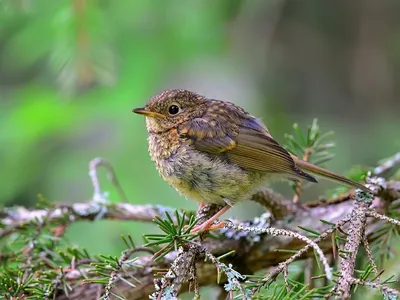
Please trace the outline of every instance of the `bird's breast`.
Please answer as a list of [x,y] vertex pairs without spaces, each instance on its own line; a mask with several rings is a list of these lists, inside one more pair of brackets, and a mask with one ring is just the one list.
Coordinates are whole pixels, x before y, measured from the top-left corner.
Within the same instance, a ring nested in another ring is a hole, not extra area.
[[181,143],[180,143],[178,134],[176,129],[169,130],[171,131],[160,133],[154,134],[150,134],[148,138],[149,152],[151,158],[160,174],[163,178],[171,176],[174,174],[174,158],[176,158],[178,154],[184,154],[184,150]]
[[200,202],[224,204],[227,199],[233,203],[237,202],[246,196],[251,188],[254,179],[252,174],[235,165],[222,160],[217,157],[208,154],[194,149],[187,143],[183,140],[179,140],[179,136],[173,133],[169,135],[149,135],[149,150],[151,158],[154,162],[159,173],[164,180],[175,188],[180,193],[186,197]]

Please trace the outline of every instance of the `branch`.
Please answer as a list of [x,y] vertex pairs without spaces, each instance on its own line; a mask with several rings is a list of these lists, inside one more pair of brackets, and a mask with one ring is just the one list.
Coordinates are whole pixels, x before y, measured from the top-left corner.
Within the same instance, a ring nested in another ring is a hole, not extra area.
[[263,206],[273,215],[275,219],[282,219],[294,213],[300,209],[305,209],[302,205],[295,203],[291,200],[287,199],[281,195],[274,192],[270,189],[267,188],[258,192],[252,196],[251,200],[258,203]]
[[[400,296],[400,291],[397,290],[378,283],[367,281],[359,280],[361,279],[352,278],[351,281],[352,284],[358,285],[367,286],[372,288],[381,290],[381,292],[386,294],[386,295],[390,294],[396,296],[396,297],[392,299],[397,299],[397,296]],[[390,299],[392,298],[386,297],[383,299]]]
[[[195,262],[200,250],[198,245],[202,245],[202,238],[198,237],[189,244],[186,252],[181,246],[178,250],[178,253],[171,265],[168,271],[159,282],[156,283],[156,291],[153,299],[164,299],[163,296],[167,295],[177,298],[181,289],[183,284],[188,281],[191,274],[191,270],[196,267]],[[216,205],[210,205],[204,207],[198,211],[196,218],[200,224],[207,221],[208,217],[216,213],[221,207]],[[196,281],[197,282],[196,274],[194,274]],[[168,294],[166,291],[168,288]]]
[[[0,238],[5,237],[24,225],[36,221],[43,222],[46,218],[47,222],[67,220],[70,222],[83,221],[92,221],[96,219],[98,215],[98,204],[91,202],[79,203],[60,205],[53,209],[41,209],[31,210],[24,207],[16,207],[3,209],[0,214],[6,216],[0,221],[6,228],[0,231]],[[128,203],[103,204],[106,209],[102,219],[136,221],[142,221],[151,222],[157,216],[164,218],[166,212],[173,213],[175,209],[156,205],[135,205]]]
[[[70,222],[68,223],[79,221],[92,221],[98,219],[99,210],[104,209],[104,214],[101,215],[101,219],[152,222],[155,217],[165,218],[167,213],[173,214],[176,209],[158,205],[135,205],[128,203],[115,203],[83,202],[85,203],[63,204],[59,205],[49,211],[49,209],[30,209],[20,206],[9,208],[4,208],[0,213],[3,217],[0,222],[7,228],[0,230],[0,238],[7,236],[26,224],[37,221],[42,222],[46,219],[47,222],[62,220]],[[269,189],[266,189],[257,193],[253,196],[252,200],[268,208],[277,220],[292,214],[299,209],[305,210],[302,206],[298,205],[278,194]],[[104,206],[99,209],[99,205]]]
[[373,174],[376,176],[382,176],[387,172],[391,170],[397,166],[400,165],[400,152],[397,153],[385,161],[385,162],[378,166],[373,170]]
[[[218,239],[208,239],[201,244],[212,254],[217,257],[229,251],[235,251],[235,256],[225,258],[224,262],[231,263],[240,274],[252,274],[263,269],[280,264],[284,260],[290,258],[291,254],[286,252],[277,252],[278,249],[298,250],[304,247],[305,243],[295,238],[283,237],[275,237],[267,235],[256,236],[248,235],[234,236],[231,231],[226,231],[225,236]],[[332,227],[317,220],[325,220],[335,224],[346,217],[349,211],[353,211],[354,200],[349,199],[340,203],[295,210],[290,220],[284,219],[272,222],[274,227],[295,231],[298,231],[298,226],[306,227],[316,231],[322,232]],[[133,288],[122,280],[117,280],[114,287],[118,294],[128,299],[148,299],[148,295],[152,294],[155,290],[154,285],[154,277],[155,269],[162,269],[169,268],[179,255],[188,255],[189,251],[182,253],[172,252],[158,262],[153,262],[150,256],[143,256],[135,263],[142,267],[126,271],[122,275],[128,278],[132,276],[140,279],[140,284]],[[69,283],[73,288],[73,292],[68,297],[60,295],[57,299],[95,299],[99,289],[103,289],[99,285],[91,284],[81,285],[82,274],[77,271],[66,274]],[[197,282],[201,286],[214,284],[218,281],[215,265],[210,262],[205,262],[203,256],[196,255]],[[324,253],[332,252],[332,243],[330,239],[326,239],[330,234],[318,237],[322,241],[318,244]],[[374,217],[366,220],[367,227],[366,234],[371,235],[380,225]],[[314,256],[313,252],[306,249],[295,257],[301,259]],[[385,207],[383,198],[375,197],[372,205],[377,208]],[[177,284],[181,285],[181,292],[189,289],[188,283],[178,279]],[[397,182],[388,182],[386,188],[388,192],[392,193],[391,188],[399,186]],[[188,268],[186,274],[177,276],[172,279],[187,277],[190,272]],[[79,271],[88,276],[93,276],[83,270]],[[190,261],[192,256],[186,256],[185,261]]]
[[365,230],[367,217],[367,212],[372,201],[372,197],[369,195],[362,197],[363,192],[359,191],[356,195],[356,202],[351,213],[349,224],[348,234],[340,263],[340,268],[341,274],[336,289],[339,293],[340,299],[350,299],[351,291],[350,291],[354,274],[355,264],[360,243],[361,244]]
[[[287,270],[287,265],[294,260],[313,256],[313,252],[309,250],[311,243],[306,243],[295,236],[273,236],[252,232],[239,232],[225,227],[218,239],[208,239],[204,241],[197,239],[178,252],[172,252],[156,263],[151,256],[141,256],[131,268],[116,269],[107,288],[101,285],[92,283],[81,285],[82,279],[96,278],[92,268],[69,269],[63,277],[73,289],[68,296],[59,292],[58,299],[96,299],[101,295],[109,295],[112,288],[117,294],[129,299],[146,299],[159,287],[161,291],[167,289],[174,295],[188,289],[190,279],[194,276],[196,287],[216,283],[217,275],[214,263],[204,262],[204,253],[194,244],[201,245],[211,255],[217,257],[228,252],[234,251],[236,255],[224,259],[221,263],[228,262],[241,274],[252,274],[262,269],[278,265],[271,273],[276,277],[281,272]],[[373,184],[383,187],[374,199],[371,207],[377,210],[378,212],[363,206],[358,207],[358,202],[351,201],[352,193],[342,195],[339,202],[334,201],[308,206],[294,203],[268,189],[254,195],[252,199],[267,208],[273,215],[266,213],[254,220],[240,223],[233,219],[233,223],[243,227],[253,226],[264,227],[273,226],[284,231],[298,231],[298,226],[323,233],[315,241],[324,253],[332,251],[332,242],[326,239],[336,228],[326,222],[317,222],[321,220],[342,225],[351,219],[351,226],[343,229],[350,230],[353,225],[361,236],[364,231],[365,225],[369,225],[365,234],[369,235],[381,226],[379,219],[397,224],[398,220],[382,218],[380,212],[384,212],[390,203],[400,197],[400,182],[377,178]],[[122,203],[113,204],[105,201],[98,187],[93,198],[102,201],[96,201],[66,205],[59,205],[49,210],[29,210],[24,208],[4,209],[0,214],[5,215],[1,222],[4,228],[0,232],[0,239],[34,222],[49,224],[54,221],[58,224],[70,224],[77,221],[106,219],[151,221],[157,216],[164,218],[166,212],[172,213],[174,209],[157,206]],[[197,217],[206,218],[212,210],[218,210],[216,205],[205,206]],[[154,280],[154,274],[158,269],[170,268],[163,280]],[[348,211],[363,211],[364,219],[354,217],[348,218]],[[356,238],[353,245],[350,240],[344,249],[358,249],[359,242]],[[350,286],[355,278],[346,276],[345,263],[342,275]],[[301,249],[292,257],[286,252],[279,252],[278,249],[295,250]],[[141,279],[134,289],[128,281],[133,277]],[[91,166],[91,171],[96,168],[98,164]],[[366,219],[367,215],[375,218]],[[121,256],[121,263],[125,256]],[[93,178],[97,175],[92,172]]]

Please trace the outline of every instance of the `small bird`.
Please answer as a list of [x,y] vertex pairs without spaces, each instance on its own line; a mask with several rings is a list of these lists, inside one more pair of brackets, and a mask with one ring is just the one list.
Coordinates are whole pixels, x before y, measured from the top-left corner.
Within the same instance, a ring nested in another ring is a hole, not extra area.
[[369,192],[367,188],[361,184],[302,160],[291,154],[275,141],[263,123],[240,107],[232,103],[218,100],[210,99],[190,91],[179,89],[166,90],[152,97],[145,107],[132,109],[134,113],[145,115],[148,134],[149,154],[162,178],[182,195],[201,203],[199,209],[208,203],[212,203],[224,206],[219,212],[202,224],[195,227],[191,233],[222,228],[225,224],[211,225],[218,218],[237,202],[250,199],[252,195],[258,191],[269,181],[277,179],[302,180],[317,182],[315,178],[307,172]]

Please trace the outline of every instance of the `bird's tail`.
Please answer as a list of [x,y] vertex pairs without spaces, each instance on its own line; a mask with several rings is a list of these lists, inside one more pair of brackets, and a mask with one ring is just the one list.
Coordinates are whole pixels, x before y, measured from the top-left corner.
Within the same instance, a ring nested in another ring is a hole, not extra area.
[[304,171],[307,171],[311,173],[322,177],[327,179],[338,183],[345,184],[352,187],[361,189],[366,192],[372,192],[368,188],[363,185],[359,183],[349,179],[343,176],[322,168],[315,165],[299,159],[296,157],[292,156],[297,166]]

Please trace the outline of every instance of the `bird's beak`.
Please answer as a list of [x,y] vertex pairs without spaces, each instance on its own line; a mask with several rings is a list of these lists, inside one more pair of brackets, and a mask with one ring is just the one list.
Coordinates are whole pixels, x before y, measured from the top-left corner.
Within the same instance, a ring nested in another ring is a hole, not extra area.
[[136,108],[131,111],[138,114],[145,115],[147,117],[162,118],[166,118],[166,116],[162,114],[155,112],[149,111],[144,108]]

